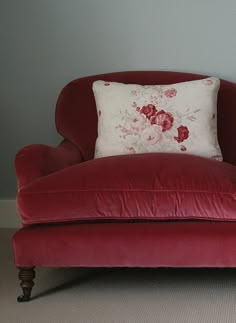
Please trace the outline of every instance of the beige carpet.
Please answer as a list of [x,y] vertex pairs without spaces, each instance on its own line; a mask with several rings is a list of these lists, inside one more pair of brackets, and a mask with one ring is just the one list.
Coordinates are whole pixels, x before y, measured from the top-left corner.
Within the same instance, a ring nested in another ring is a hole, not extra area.
[[14,231],[0,228],[0,257],[1,261],[0,274],[0,323],[13,323],[17,322],[24,323],[52,322],[63,323],[77,322],[86,323],[137,323],[141,322],[182,323],[236,323],[236,269],[111,269],[97,269],[89,270],[74,268],[38,268],[36,272],[36,284],[33,290],[33,298],[31,302],[20,304],[16,302],[16,297],[21,293],[17,276],[17,271],[14,266],[11,242],[11,237]]

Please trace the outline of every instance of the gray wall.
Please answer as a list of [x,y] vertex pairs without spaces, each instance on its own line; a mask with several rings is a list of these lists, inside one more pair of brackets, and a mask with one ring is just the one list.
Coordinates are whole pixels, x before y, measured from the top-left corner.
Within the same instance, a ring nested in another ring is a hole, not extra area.
[[1,110],[0,121],[0,198],[14,198],[16,190],[13,162],[15,153],[23,146],[33,143],[55,145],[61,140],[54,129],[54,110],[57,97],[61,88],[72,79],[91,74],[125,70],[168,70],[194,72],[215,75],[236,82],[236,0],[231,0],[118,0],[7,0],[0,3],[1,60],[0,79],[0,106]]

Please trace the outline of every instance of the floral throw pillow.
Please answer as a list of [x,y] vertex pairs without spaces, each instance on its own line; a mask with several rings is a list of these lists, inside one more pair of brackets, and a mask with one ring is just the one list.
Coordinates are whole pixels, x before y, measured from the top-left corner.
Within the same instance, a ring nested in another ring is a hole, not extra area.
[[210,77],[205,79],[168,85],[146,85],[126,84],[99,80],[93,83],[93,90],[97,107],[98,119],[98,136],[95,149],[95,158],[114,155],[145,153],[156,152],[186,153],[211,158],[218,160],[222,160],[222,156],[217,137],[217,97],[220,84],[220,80],[214,77]]

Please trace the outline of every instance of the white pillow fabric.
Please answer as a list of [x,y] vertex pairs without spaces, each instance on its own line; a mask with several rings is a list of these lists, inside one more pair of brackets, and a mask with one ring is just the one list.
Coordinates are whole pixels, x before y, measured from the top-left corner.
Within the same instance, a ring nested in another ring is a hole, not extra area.
[[93,83],[93,90],[97,107],[98,119],[98,136],[95,149],[95,158],[116,155],[157,152],[186,153],[211,158],[222,161],[222,156],[217,137],[217,96],[220,84],[220,79],[213,77],[205,79],[168,85],[148,85],[126,84],[114,82],[109,82],[100,80]]

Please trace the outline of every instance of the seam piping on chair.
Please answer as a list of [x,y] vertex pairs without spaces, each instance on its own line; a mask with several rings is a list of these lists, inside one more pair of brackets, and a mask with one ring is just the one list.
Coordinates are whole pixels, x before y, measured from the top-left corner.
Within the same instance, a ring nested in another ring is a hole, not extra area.
[[50,191],[27,192],[22,192],[20,189],[19,193],[26,195],[47,194],[57,194],[75,192],[119,192],[123,193],[127,192],[132,193],[141,192],[146,193],[199,193],[210,194],[229,195],[235,197],[236,197],[236,193],[232,192],[218,192],[195,190],[189,191],[191,190],[147,190],[123,189],[84,189],[82,190],[77,189],[73,190],[68,190],[62,191],[58,190]]

